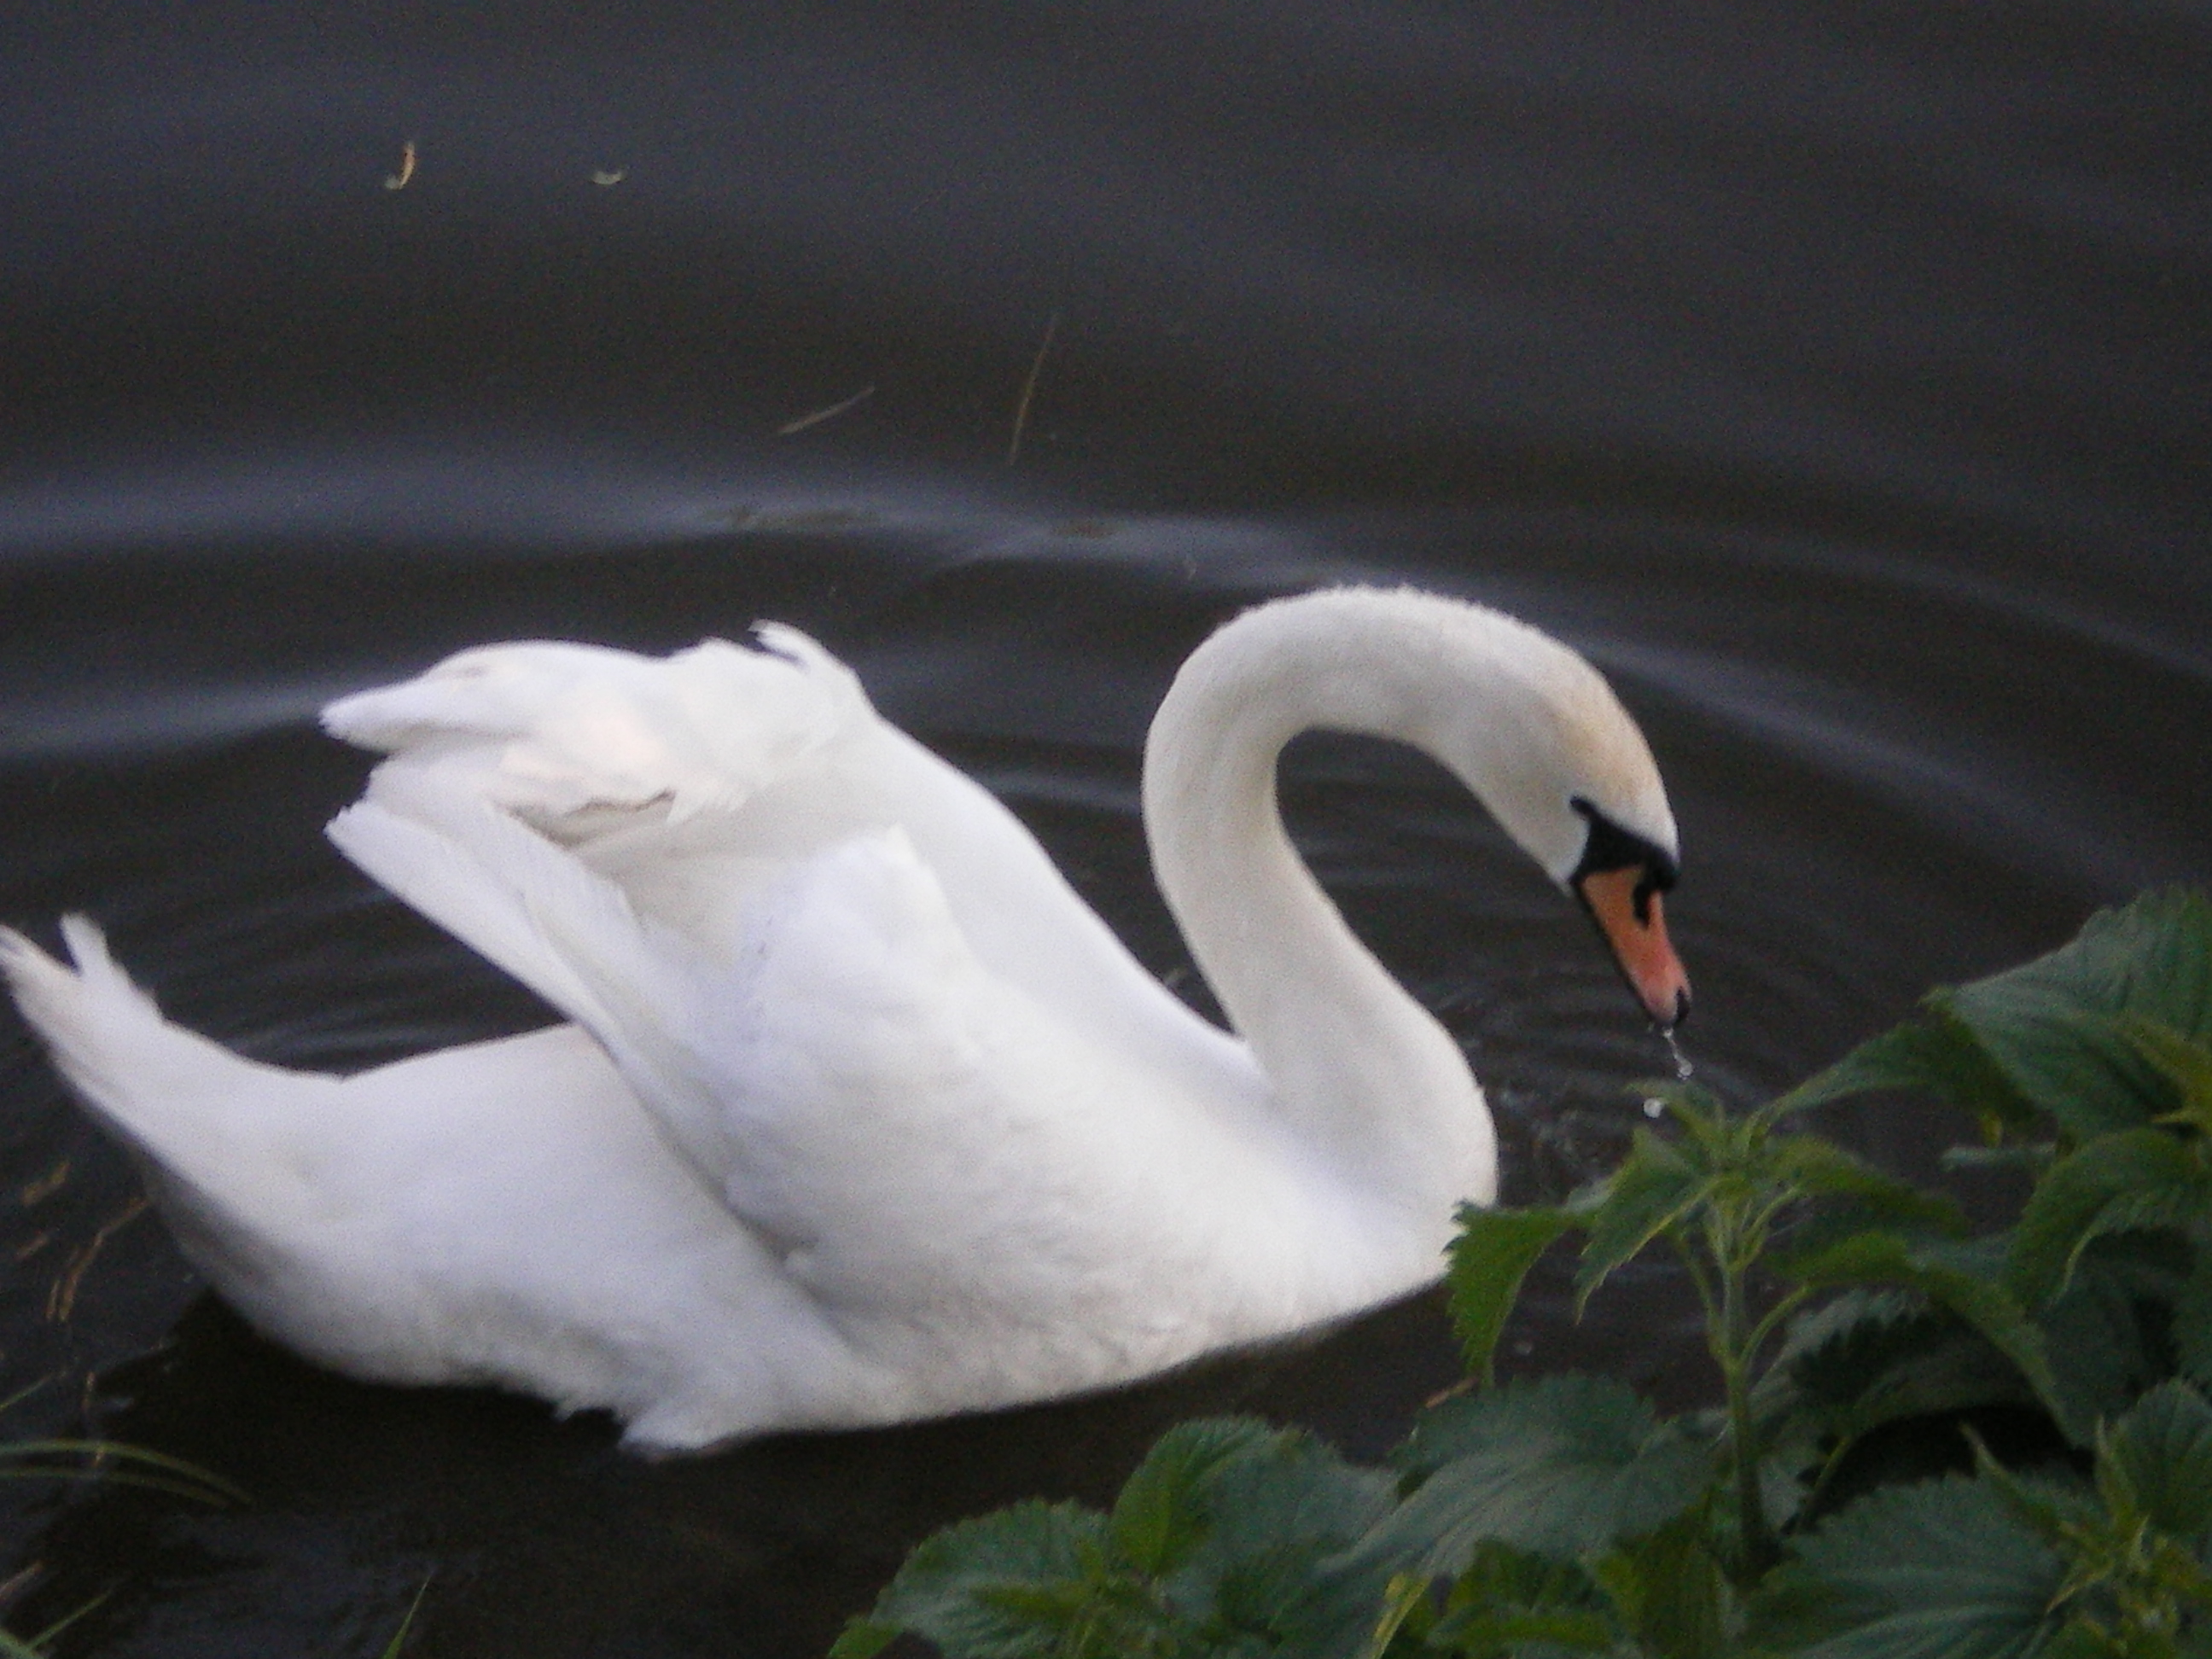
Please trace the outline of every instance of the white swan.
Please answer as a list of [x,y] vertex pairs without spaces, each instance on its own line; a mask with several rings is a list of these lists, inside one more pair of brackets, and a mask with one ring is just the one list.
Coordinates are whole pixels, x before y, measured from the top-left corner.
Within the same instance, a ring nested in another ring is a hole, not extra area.
[[391,755],[330,834],[357,865],[563,1010],[574,1024],[428,1054],[344,1079],[256,1065],[163,1021],[82,918],[64,923],[76,971],[0,931],[0,959],[24,1014],[92,1111],[135,1152],[187,1256],[264,1333],[344,1373],[404,1382],[489,1382],[620,1415],[638,1447],[690,1449],[775,1430],[884,1423],[1079,1392],[1346,1316],[1433,1279],[1455,1200],[1495,1194],[1492,1121],[1457,1047],[1358,944],[1288,844],[1274,801],[1279,750],[1316,726],[1406,739],[1437,756],[1601,924],[1649,1012],[1671,1024],[1688,999],[1656,896],[1674,874],[1677,833],[1644,741],[1598,675],[1565,647],[1489,610],[1412,592],[1346,589],[1263,605],[1216,633],[1177,675],[1146,743],[1143,800],[1157,878],[1242,1042],[1196,1018],[1140,969],[994,799],[874,714],[852,672],[795,630],[763,625],[757,650],[713,641],[661,662],[580,645],[514,644],[468,651],[412,682],[343,699],[325,712],[331,732]]

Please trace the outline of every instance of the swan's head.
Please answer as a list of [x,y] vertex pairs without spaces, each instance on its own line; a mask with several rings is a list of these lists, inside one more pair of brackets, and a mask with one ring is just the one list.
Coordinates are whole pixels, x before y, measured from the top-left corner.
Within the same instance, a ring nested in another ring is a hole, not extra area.
[[1457,773],[1509,833],[1590,915],[1644,1009],[1664,1030],[1686,1018],[1691,997],[1686,975],[1668,938],[1662,896],[1674,885],[1679,868],[1679,836],[1658,771],[1642,733],[1601,676],[1577,653],[1526,624],[1479,607],[1431,599],[1442,640],[1466,693],[1431,720],[1426,744]]
[[1686,1017],[1691,1005],[1687,976],[1667,936],[1662,896],[1674,883],[1680,863],[1673,850],[1654,839],[1622,828],[1586,798],[1576,797],[1571,803],[1588,820],[1583,852],[1566,884],[1598,926],[1620,969],[1655,1024],[1669,1031]]

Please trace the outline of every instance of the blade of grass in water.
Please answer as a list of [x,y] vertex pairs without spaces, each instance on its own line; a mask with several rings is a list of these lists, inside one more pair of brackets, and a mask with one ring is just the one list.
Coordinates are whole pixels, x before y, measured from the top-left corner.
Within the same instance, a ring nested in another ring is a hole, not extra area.
[[[215,1504],[250,1502],[249,1495],[234,1484],[196,1465],[152,1450],[107,1441],[52,1438],[0,1443],[0,1479],[99,1480],[172,1492]],[[58,1465],[45,1459],[83,1458],[86,1462]]]
[[382,1654],[380,1659],[397,1659],[431,1582],[430,1577],[427,1577],[417,1591],[403,1621]]

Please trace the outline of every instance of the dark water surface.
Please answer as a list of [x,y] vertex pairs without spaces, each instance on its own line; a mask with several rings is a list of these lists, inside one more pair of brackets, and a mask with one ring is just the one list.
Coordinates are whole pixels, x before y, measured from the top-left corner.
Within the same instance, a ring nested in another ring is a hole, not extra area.
[[[1950,980],[2058,943],[2094,905],[2207,870],[2212,650],[2212,13],[2201,4],[1603,7],[1465,4],[684,6],[110,5],[11,9],[0,42],[0,920],[39,930],[82,908],[173,1015],[256,1055],[336,1070],[541,1022],[528,997],[368,887],[319,838],[367,768],[313,730],[318,703],[483,639],[542,635],[665,650],[772,615],[804,626],[854,663],[883,709],[1001,791],[1148,963],[1188,967],[1146,874],[1134,806],[1137,744],[1176,661],[1216,621],[1258,597],[1335,580],[1409,580],[1511,608],[1591,653],[1643,720],[1670,781],[1688,866],[1672,915],[1701,999],[1689,1046],[1705,1079],[1747,1095],[1790,1082]],[[265,1347],[204,1292],[8,1011],[0,1017],[0,1393],[34,1384],[0,1432],[100,1432],[196,1460],[253,1494],[222,1513],[122,1490],[9,1486],[0,1528],[19,1632],[104,1596],[60,1647],[111,1655],[377,1654],[427,1577],[416,1650],[446,1655],[799,1655],[817,1650],[926,1530],[1018,1495],[1103,1496],[1168,1421],[1227,1408],[1304,1422],[1370,1456],[1454,1369],[1437,1308],[1422,1297],[1315,1344],[1099,1399],[898,1431],[777,1440],[708,1460],[650,1467],[617,1453],[610,1427],[494,1395],[356,1388]],[[1319,739],[1294,752],[1285,793],[1303,841],[1360,929],[1466,1041],[1504,1125],[1509,1196],[1558,1193],[1604,1161],[1636,1116],[1621,1085],[1665,1066],[1580,921],[1429,768],[1377,748]],[[1518,1331],[1518,1364],[1601,1363],[1685,1398],[1707,1386],[1674,1285],[1639,1277],[1572,1328],[1553,1284]],[[1917,1170],[1959,1127],[1869,1111],[1838,1123],[1856,1146]]]

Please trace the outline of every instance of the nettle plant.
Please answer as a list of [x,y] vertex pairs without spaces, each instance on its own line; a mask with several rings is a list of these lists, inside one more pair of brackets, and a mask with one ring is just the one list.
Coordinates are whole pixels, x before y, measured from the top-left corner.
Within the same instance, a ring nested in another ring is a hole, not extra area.
[[[1350,1466],[1311,1437],[1240,1419],[1183,1424],[1160,1438],[1108,1511],[1033,1502],[956,1526],[924,1542],[832,1655],[862,1659],[910,1632],[955,1659],[1207,1655],[1560,1659],[1564,1656],[1817,1656],[1819,1659],[2212,1659],[2212,902],[2177,890],[2096,915],[2071,945],[2019,969],[1929,997],[1918,1016],[1775,1101],[1741,1115],[1699,1088],[1651,1085],[1669,1123],[1639,1131],[1620,1166],[1554,1207],[1464,1211],[1449,1266],[1449,1304],[1471,1371],[1469,1389],[1427,1409],[1385,1470]],[[1495,1385],[1491,1362],[1529,1267],[1571,1239],[1583,1299],[1645,1250],[1671,1251],[1698,1292],[1723,1405],[1666,1418],[1619,1381],[1572,1373]],[[1805,1127],[1813,1109],[1850,1095],[1902,1091],[1932,1097],[1972,1115],[1983,1136],[1954,1161],[2015,1164],[2032,1184],[2010,1229],[1972,1236],[1954,1201],[1884,1174]]]

